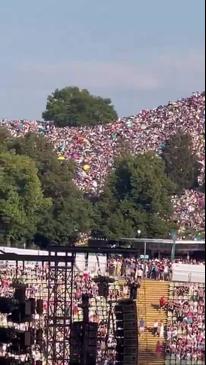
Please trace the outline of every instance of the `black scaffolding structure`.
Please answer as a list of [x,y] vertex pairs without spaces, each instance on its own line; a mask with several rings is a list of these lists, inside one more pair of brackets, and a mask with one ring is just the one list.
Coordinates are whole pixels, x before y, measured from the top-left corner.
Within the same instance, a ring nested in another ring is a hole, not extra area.
[[[74,271],[75,258],[78,253],[90,254],[121,255],[121,254],[126,255],[136,254],[136,249],[125,248],[97,247],[67,247],[51,246],[48,251],[47,255],[38,254],[34,255],[30,254],[26,255],[25,254],[7,253],[0,250],[0,261],[14,261],[16,266],[16,275],[18,275],[18,269],[19,263],[22,263],[24,268],[26,263],[33,262],[40,262],[44,265],[48,265],[48,271],[47,284],[48,288],[47,293],[47,308],[45,322],[45,339],[43,351],[46,362],[46,365],[70,365],[70,335],[71,325],[73,322],[72,313],[73,305],[72,301],[73,295]],[[112,323],[112,318],[107,319]],[[113,315],[110,312],[110,318]]]
[[70,355],[70,328],[72,320],[72,295],[73,277],[74,259],[75,261],[74,252],[71,256],[68,252],[65,252],[65,256],[59,255],[58,251],[53,252],[49,250],[48,261],[48,291],[47,308],[46,331],[46,364],[49,365],[63,365],[61,364],[69,365]]
[[48,251],[48,255],[26,255],[10,253],[5,253],[1,250],[0,260],[5,262],[14,261],[16,268],[16,278],[18,278],[18,268],[20,261],[25,267],[25,263],[32,262],[40,262],[48,265],[47,290],[47,309],[45,321],[46,326],[44,327],[45,337],[44,348],[42,348],[47,365],[69,365],[70,355],[70,329],[72,321],[72,303],[73,273],[75,258],[75,252],[71,253],[68,249],[63,252],[59,252],[59,249],[52,248]]

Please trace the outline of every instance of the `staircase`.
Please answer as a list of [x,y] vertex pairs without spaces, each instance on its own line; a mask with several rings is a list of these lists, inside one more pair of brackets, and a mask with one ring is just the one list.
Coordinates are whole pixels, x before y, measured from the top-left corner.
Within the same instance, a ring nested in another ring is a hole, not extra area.
[[[153,327],[154,322],[163,320],[166,324],[167,316],[165,312],[160,312],[159,307],[159,301],[162,296],[168,298],[169,292],[169,284],[168,282],[148,280],[144,280],[138,292],[138,319],[144,318],[145,323],[145,327]],[[154,336],[150,331],[146,330],[139,338],[138,355],[138,365],[165,365],[164,356],[156,353],[156,345],[159,338]],[[160,339],[161,343],[164,339]]]

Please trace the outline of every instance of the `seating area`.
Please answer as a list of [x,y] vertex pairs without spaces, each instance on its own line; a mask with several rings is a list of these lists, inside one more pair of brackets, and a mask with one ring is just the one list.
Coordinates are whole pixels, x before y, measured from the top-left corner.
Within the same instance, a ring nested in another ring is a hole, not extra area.
[[[115,358],[116,350],[115,352],[116,344],[114,334],[115,318],[113,317],[114,313],[113,309],[115,304],[118,299],[127,298],[129,295],[129,289],[127,285],[125,285],[125,280],[121,279],[110,284],[109,285],[109,291],[108,296],[109,300],[107,303],[103,296],[99,296],[97,283],[92,279],[94,279],[93,275],[90,275],[87,271],[83,272],[76,271],[74,275],[73,300],[73,321],[81,321],[83,318],[82,308],[80,307],[82,295],[84,293],[91,295],[90,301],[89,316],[90,321],[98,323],[98,360],[97,364],[102,364],[105,353],[105,336],[108,335],[108,348],[107,355],[111,360]],[[0,297],[12,297],[14,293],[12,285],[18,277],[18,281],[27,285],[26,294],[26,298],[43,299],[43,304],[44,312],[42,316],[36,314],[33,319],[32,324],[32,328],[45,328],[46,323],[48,286],[48,267],[46,264],[42,265],[41,263],[35,264],[32,263],[24,265],[20,264],[17,269],[14,264],[5,263],[5,266],[1,266],[0,275]],[[2,314],[0,316],[0,327],[14,327],[18,329],[26,330],[29,324],[27,323],[19,324],[15,324],[7,321],[7,316]],[[32,348],[32,349],[35,354],[34,358],[37,360],[42,360],[44,364],[44,357],[37,345]],[[0,348],[0,356],[5,356],[7,353],[7,346],[3,344]],[[109,312],[110,314],[110,330],[108,334],[108,322]],[[50,305],[53,304],[51,300]],[[109,302],[111,301],[111,308]]]
[[205,364],[204,360],[205,350],[205,285],[201,284],[175,283],[170,283],[169,300],[166,308],[168,315],[166,345],[166,356],[165,365],[174,365],[178,364],[185,365],[196,364],[200,365]]
[[[112,362],[115,357],[115,351],[116,345],[114,336],[115,322],[113,307],[119,299],[128,298],[130,290],[128,282],[140,278],[141,286],[138,290],[138,314],[139,320],[144,321],[144,329],[139,339],[139,365],[200,365],[204,365],[205,343],[205,285],[188,283],[173,283],[169,281],[168,272],[163,269],[169,267],[170,261],[166,259],[158,260],[150,260],[146,265],[146,280],[142,275],[142,262],[132,257],[124,259],[120,257],[109,257],[107,263],[107,274],[115,280],[109,284],[108,301],[98,292],[98,285],[94,278],[98,275],[98,271],[92,274],[86,271],[75,270],[74,277],[72,314],[74,321],[81,321],[83,317],[82,309],[80,305],[82,293],[86,293],[90,295],[89,321],[98,323],[98,365],[104,364],[105,356],[105,339],[108,335],[107,343],[109,350],[107,354]],[[1,265],[0,274],[0,296],[13,297],[14,290],[11,285],[17,278],[19,282],[27,284],[26,294],[27,298],[43,299],[43,316],[35,315],[32,324],[33,328],[44,328],[47,310],[48,282],[48,265],[39,263],[21,264],[17,267],[5,262],[5,266]],[[7,322],[6,316],[2,314],[0,320],[0,327],[13,327],[25,330],[29,323],[15,324]],[[164,324],[164,333],[155,336],[153,332],[155,322]],[[34,346],[35,358],[44,361],[43,355],[38,347]],[[5,344],[0,349],[0,355],[4,356],[7,352]],[[148,274],[155,268],[159,274],[154,277]],[[164,298],[165,303],[160,310],[161,298]],[[108,333],[108,320],[110,316],[110,330]]]

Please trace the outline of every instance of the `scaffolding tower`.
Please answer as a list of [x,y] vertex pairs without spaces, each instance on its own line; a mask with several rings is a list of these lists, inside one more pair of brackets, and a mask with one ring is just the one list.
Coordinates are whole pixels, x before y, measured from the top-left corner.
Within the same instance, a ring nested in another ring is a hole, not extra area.
[[46,365],[69,365],[70,355],[70,328],[72,320],[72,298],[73,282],[74,254],[70,254],[66,251],[63,256],[56,251],[55,252],[49,251],[48,264],[48,289],[47,312],[46,344]]

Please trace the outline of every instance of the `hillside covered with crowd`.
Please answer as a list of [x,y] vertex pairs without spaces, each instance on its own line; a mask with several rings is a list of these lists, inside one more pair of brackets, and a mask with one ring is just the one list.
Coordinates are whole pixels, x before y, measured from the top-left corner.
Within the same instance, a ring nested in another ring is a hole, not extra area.
[[[60,158],[58,159],[71,159],[75,161],[76,165],[76,169],[75,184],[82,190],[96,195],[100,194],[103,188],[106,176],[112,168],[115,156],[124,148],[132,154],[137,154],[149,151],[155,151],[160,155],[166,141],[179,130],[185,133],[189,133],[192,138],[194,150],[201,166],[201,172],[199,178],[199,185],[203,183],[205,167],[204,155],[205,149],[204,138],[205,116],[205,92],[201,93],[194,93],[191,97],[185,98],[151,110],[143,110],[136,115],[125,118],[120,118],[115,122],[89,127],[67,127],[61,128],[55,127],[54,122],[49,122],[22,120],[1,120],[0,125],[8,128],[12,135],[16,137],[24,135],[30,132],[42,134],[51,141]],[[185,190],[181,197],[173,196],[174,216],[180,227],[181,232],[192,230],[195,232],[203,231],[205,222],[204,207],[205,202],[204,193],[196,190]]]
[[142,110],[139,114],[125,118],[119,119],[115,122],[109,124],[90,127],[74,127],[56,128],[52,122],[46,122],[23,120],[2,120],[0,125],[6,125],[14,136],[18,136],[23,135],[29,132],[37,132],[45,135],[51,140],[58,154],[67,158],[74,159],[78,167],[76,178],[77,185],[82,189],[98,192],[102,189],[107,172],[112,166],[114,157],[120,147],[125,143],[132,153],[141,153],[151,150],[159,152],[163,146],[165,141],[179,129],[192,135],[195,150],[202,165],[202,172],[204,172],[204,149],[205,93],[197,93],[192,96],[175,102],[171,102],[167,105],[151,110]]

